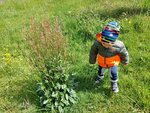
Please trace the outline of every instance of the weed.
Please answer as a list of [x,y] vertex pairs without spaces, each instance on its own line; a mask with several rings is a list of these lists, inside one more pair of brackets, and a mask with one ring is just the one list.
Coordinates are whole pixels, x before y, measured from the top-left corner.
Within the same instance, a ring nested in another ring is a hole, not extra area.
[[31,61],[31,65],[35,68],[36,68],[39,75],[41,79],[41,81],[39,81],[38,86],[37,92],[39,96],[41,108],[42,106],[46,111],[57,112],[64,112],[65,108],[72,104],[74,104],[76,100],[76,94],[74,90],[68,87],[69,79],[68,80],[69,75],[67,72],[68,69],[67,64],[67,43],[64,38],[61,32],[58,21],[56,19],[54,26],[51,26],[48,20],[43,21],[39,26],[35,23],[34,19],[31,19],[31,23],[30,30],[26,32],[26,43],[27,41],[29,47],[29,51],[28,51],[31,56],[27,56],[28,55],[24,52],[26,56],[30,59],[28,60]]

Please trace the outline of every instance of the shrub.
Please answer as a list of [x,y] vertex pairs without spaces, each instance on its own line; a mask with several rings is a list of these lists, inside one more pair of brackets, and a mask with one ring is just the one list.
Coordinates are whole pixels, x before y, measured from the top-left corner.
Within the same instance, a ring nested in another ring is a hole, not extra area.
[[44,20],[43,22],[39,24],[35,23],[35,19],[31,19],[31,25],[29,30],[25,30],[25,38],[28,45],[28,51],[26,52],[22,52],[25,53],[25,57],[28,57],[28,60],[31,65],[36,71],[39,74],[40,80],[38,83],[38,87],[37,92],[39,96],[40,104],[42,108],[43,109],[47,111],[56,112],[64,112],[65,108],[70,105],[75,103],[76,99],[77,99],[75,91],[70,87],[69,74],[68,69],[67,57],[68,59],[67,50],[67,43],[64,37],[63,36],[57,20],[54,22],[54,26],[51,26],[50,22],[48,20]]

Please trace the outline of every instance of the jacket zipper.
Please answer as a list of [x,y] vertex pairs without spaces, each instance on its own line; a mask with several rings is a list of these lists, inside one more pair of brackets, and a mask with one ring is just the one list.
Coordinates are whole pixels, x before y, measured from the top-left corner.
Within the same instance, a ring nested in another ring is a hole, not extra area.
[[104,57],[104,63],[108,69],[108,66],[106,62],[106,57]]
[[[106,58],[105,56],[104,59],[104,63],[106,66],[107,68],[108,66],[106,62]],[[106,55],[107,57],[107,49],[106,51]]]
[[104,57],[104,63],[106,66],[106,57]]

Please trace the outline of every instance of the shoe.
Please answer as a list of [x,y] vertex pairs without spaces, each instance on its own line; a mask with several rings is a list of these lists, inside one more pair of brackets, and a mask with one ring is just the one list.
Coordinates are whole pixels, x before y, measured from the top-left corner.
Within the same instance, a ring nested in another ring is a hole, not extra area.
[[100,83],[100,81],[105,77],[103,76],[99,76],[99,74],[96,78],[95,82],[96,84]]
[[112,90],[114,92],[119,92],[119,90],[117,82],[111,82]]

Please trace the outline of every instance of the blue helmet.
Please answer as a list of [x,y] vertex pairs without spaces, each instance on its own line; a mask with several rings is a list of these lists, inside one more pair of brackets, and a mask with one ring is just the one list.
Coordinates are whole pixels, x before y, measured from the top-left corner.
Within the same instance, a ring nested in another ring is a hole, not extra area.
[[109,30],[104,29],[102,32],[102,38],[106,38],[105,39],[110,41],[115,42],[118,37],[118,33],[109,31]]
[[120,26],[117,22],[113,21],[112,21],[110,22],[106,25],[106,26],[110,28],[111,30],[120,31]]
[[118,37],[119,36],[120,26],[117,22],[113,21],[110,22],[103,28],[102,33],[103,39],[105,36],[105,40],[106,39],[114,42]]

